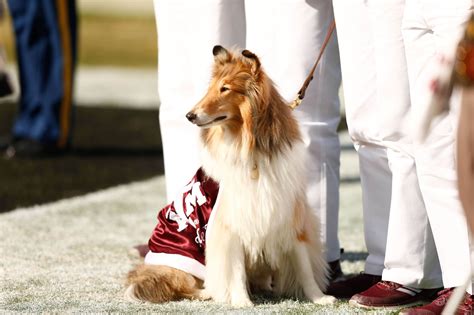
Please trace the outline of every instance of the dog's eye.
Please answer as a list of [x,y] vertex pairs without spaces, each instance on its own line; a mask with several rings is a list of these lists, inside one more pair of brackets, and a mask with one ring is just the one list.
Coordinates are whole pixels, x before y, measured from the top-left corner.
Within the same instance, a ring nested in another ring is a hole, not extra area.
[[227,86],[223,86],[220,88],[220,92],[222,93],[227,91],[230,90]]

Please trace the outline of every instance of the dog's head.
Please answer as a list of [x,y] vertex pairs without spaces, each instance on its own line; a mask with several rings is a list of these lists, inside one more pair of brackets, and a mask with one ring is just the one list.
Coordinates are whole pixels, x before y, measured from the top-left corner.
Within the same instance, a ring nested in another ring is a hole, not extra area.
[[220,46],[214,46],[213,53],[215,62],[211,81],[207,93],[203,98],[186,116],[190,121],[203,129],[201,135],[204,142],[208,144],[224,135],[232,135],[240,144],[246,153],[255,149],[270,156],[286,147],[290,147],[292,142],[300,139],[298,125],[292,114],[290,109],[262,68],[259,58],[253,53],[247,50],[239,52],[232,52]]
[[238,128],[250,118],[252,110],[250,105],[249,98],[255,98],[263,92],[263,86],[264,74],[262,70],[260,61],[256,55],[246,49],[239,53],[230,51],[220,46],[213,47],[214,62],[213,75],[207,92],[203,99],[188,112],[186,116],[188,120],[199,127],[206,128],[224,124],[231,129]]

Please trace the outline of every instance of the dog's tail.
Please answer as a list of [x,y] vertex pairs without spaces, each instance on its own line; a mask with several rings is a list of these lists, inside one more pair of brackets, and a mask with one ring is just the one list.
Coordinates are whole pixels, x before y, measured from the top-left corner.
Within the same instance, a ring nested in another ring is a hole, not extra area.
[[154,303],[162,303],[170,301],[180,300],[185,298],[190,299],[200,299],[203,282],[190,274],[167,266],[155,265],[139,265],[133,270],[129,272],[127,279],[128,286],[125,292],[125,299],[132,301],[148,301]]

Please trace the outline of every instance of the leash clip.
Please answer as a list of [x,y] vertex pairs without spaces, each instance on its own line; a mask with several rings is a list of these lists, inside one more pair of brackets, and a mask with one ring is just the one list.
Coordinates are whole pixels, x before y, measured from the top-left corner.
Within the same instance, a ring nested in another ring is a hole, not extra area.
[[299,93],[298,95],[293,102],[289,104],[289,107],[293,110],[297,108],[301,103],[302,101],[302,99]]

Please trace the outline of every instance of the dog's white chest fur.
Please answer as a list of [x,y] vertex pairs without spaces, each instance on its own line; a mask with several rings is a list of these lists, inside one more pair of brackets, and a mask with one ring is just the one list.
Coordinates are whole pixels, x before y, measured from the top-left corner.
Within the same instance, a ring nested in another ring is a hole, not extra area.
[[[253,158],[247,159],[242,158],[236,146],[230,141],[219,144],[218,153],[213,155],[207,150],[203,150],[203,166],[206,172],[220,183],[220,204],[216,214],[229,230],[239,236],[247,256],[251,262],[256,262],[264,253],[266,262],[276,268],[281,255],[290,251],[296,237],[294,227],[294,212],[296,200],[304,194],[305,184],[304,166],[305,162],[305,152],[303,142],[298,142],[275,155],[271,159],[267,157],[254,160]],[[254,171],[256,166],[258,171]]]

